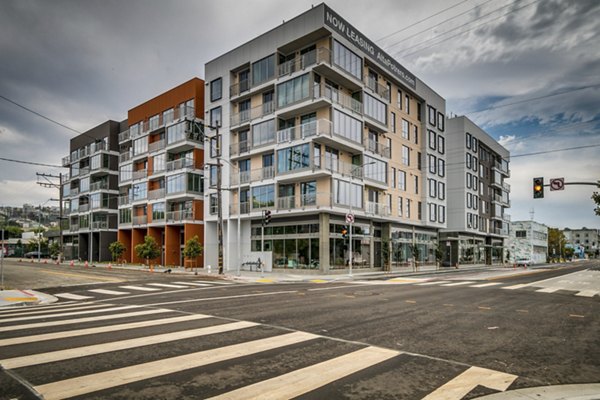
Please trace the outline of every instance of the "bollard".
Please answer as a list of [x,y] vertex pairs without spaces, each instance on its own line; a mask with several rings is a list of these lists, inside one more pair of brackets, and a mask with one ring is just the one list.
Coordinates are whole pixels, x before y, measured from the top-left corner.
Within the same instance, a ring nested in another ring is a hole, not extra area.
[[72,259],[69,264],[70,267],[74,267],[74,262]]
[[86,260],[84,264],[84,266],[85,268],[89,268],[89,264],[87,260]]
[[211,272],[211,265],[207,265],[207,273],[210,274]]

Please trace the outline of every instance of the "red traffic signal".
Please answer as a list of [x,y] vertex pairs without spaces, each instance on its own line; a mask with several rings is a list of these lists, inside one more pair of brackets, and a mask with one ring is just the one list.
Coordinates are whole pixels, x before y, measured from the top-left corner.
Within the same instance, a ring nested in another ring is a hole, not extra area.
[[533,197],[534,199],[543,198],[544,196],[544,179],[543,177],[539,177],[537,178],[533,178]]

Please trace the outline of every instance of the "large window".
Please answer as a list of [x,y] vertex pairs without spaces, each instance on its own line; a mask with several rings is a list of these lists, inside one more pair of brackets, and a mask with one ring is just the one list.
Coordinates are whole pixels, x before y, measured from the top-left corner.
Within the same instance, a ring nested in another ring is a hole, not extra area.
[[253,146],[258,146],[275,142],[276,133],[275,128],[275,119],[267,121],[252,126],[252,142]]
[[222,109],[220,106],[210,110],[210,124],[213,126],[222,126]]
[[334,39],[333,46],[334,49],[333,54],[333,62],[338,66],[346,71],[358,79],[362,81],[362,59],[357,55],[339,42]]
[[278,85],[277,92],[277,100],[278,108],[282,108],[294,103],[308,98],[310,94],[309,86],[310,82],[309,74],[305,74],[303,75]]
[[157,221],[164,220],[165,218],[165,204],[164,202],[162,203],[156,203],[152,204],[152,221]]
[[81,193],[88,192],[90,188],[90,178],[88,177],[84,178],[83,177],[80,181],[79,192]]
[[166,168],[166,164],[165,161],[166,157],[166,153],[163,153],[152,157],[154,158],[152,163],[153,167],[153,173],[158,173],[165,172]]
[[133,142],[134,155],[138,155],[142,154],[147,153],[148,149],[148,140],[147,136],[142,138],[138,139]]
[[362,143],[362,122],[346,114],[334,109],[333,112],[333,125],[334,133],[340,136],[342,136],[358,143]]
[[402,137],[407,140],[410,140],[409,127],[409,123],[407,120],[403,119],[402,120]]
[[213,102],[218,100],[222,98],[222,78],[218,78],[210,82],[210,98],[211,102]]
[[192,192],[203,193],[203,179],[202,175],[190,173],[188,174],[187,175],[187,189]]
[[365,178],[385,183],[387,183],[387,163],[377,159],[366,156],[364,158],[365,163],[364,170],[364,174]]
[[402,148],[402,161],[404,165],[409,166],[410,164],[410,149],[406,146],[403,145]]
[[364,112],[367,116],[384,125],[387,125],[386,116],[387,118],[387,111],[386,104],[370,95],[365,93],[364,96]]
[[430,106],[428,106],[428,120],[430,125],[435,126],[437,121],[436,118],[437,118],[436,109]]
[[144,183],[140,183],[133,186],[133,201],[141,200],[145,200],[147,197],[147,182],[142,182]]
[[398,189],[405,191],[406,191],[406,172],[401,170],[398,170],[397,176],[398,184]]
[[353,208],[362,208],[362,186],[357,184],[337,179],[333,179],[333,193],[334,203],[342,205],[349,206],[351,203]]
[[179,193],[185,191],[185,174],[177,174],[179,175],[167,176],[166,181],[166,193],[168,194]]
[[125,164],[120,166],[120,182],[124,182],[128,181],[132,179],[132,173],[133,165],[131,164]]
[[273,78],[275,74],[275,55],[271,55],[252,64],[252,83],[254,87]]
[[274,185],[265,185],[265,186],[252,187],[252,196],[253,208],[261,208],[270,207],[274,206],[274,198],[275,190]]
[[310,165],[310,146],[308,143],[287,148],[277,151],[277,169],[278,173],[283,173],[299,169],[308,168]]

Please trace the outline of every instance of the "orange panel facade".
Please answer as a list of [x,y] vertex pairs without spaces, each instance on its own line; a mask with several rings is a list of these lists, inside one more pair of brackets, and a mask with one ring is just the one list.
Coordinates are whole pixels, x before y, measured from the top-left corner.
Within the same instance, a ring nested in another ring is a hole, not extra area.
[[131,246],[131,257],[132,263],[145,263],[145,260],[138,257],[135,251],[135,246],[144,242],[144,238],[146,234],[146,229],[133,229],[131,237],[132,237]]
[[[153,227],[149,227],[148,230],[148,236],[150,236],[154,238],[160,249],[162,255],[162,253],[163,242],[162,235],[163,229],[161,228]],[[154,265],[159,264],[161,264],[161,256],[160,256],[156,258],[149,261]]]
[[171,226],[167,225],[165,228],[165,266],[180,266],[180,226]]
[[[184,224],[184,239],[186,242],[191,239],[195,236],[197,236],[204,247],[204,224]],[[196,265],[202,266],[204,261],[202,254],[201,256],[197,257],[196,261]]]
[[125,251],[122,256],[126,263],[131,263],[132,255],[132,245],[131,241],[132,239],[132,235],[131,230],[119,230],[117,238],[118,241],[125,246]]

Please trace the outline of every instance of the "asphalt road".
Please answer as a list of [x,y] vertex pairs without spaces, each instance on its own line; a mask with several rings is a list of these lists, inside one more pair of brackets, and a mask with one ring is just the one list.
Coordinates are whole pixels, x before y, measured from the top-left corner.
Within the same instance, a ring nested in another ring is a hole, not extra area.
[[[206,281],[197,277],[139,273],[120,277],[124,281],[46,289],[48,293],[82,296],[80,300],[64,299],[55,305],[0,312],[0,364],[5,368],[0,377],[0,398],[36,398],[34,393],[42,393],[46,398],[183,399],[207,398],[227,394],[227,398],[291,398],[314,399],[469,399],[505,390],[550,385],[600,383],[600,297],[592,293],[600,287],[600,271],[587,271],[599,264],[591,262],[548,271],[531,270],[526,274],[498,276],[483,272],[463,272],[404,279],[325,283],[251,284]],[[77,271],[82,274],[98,271]]]

